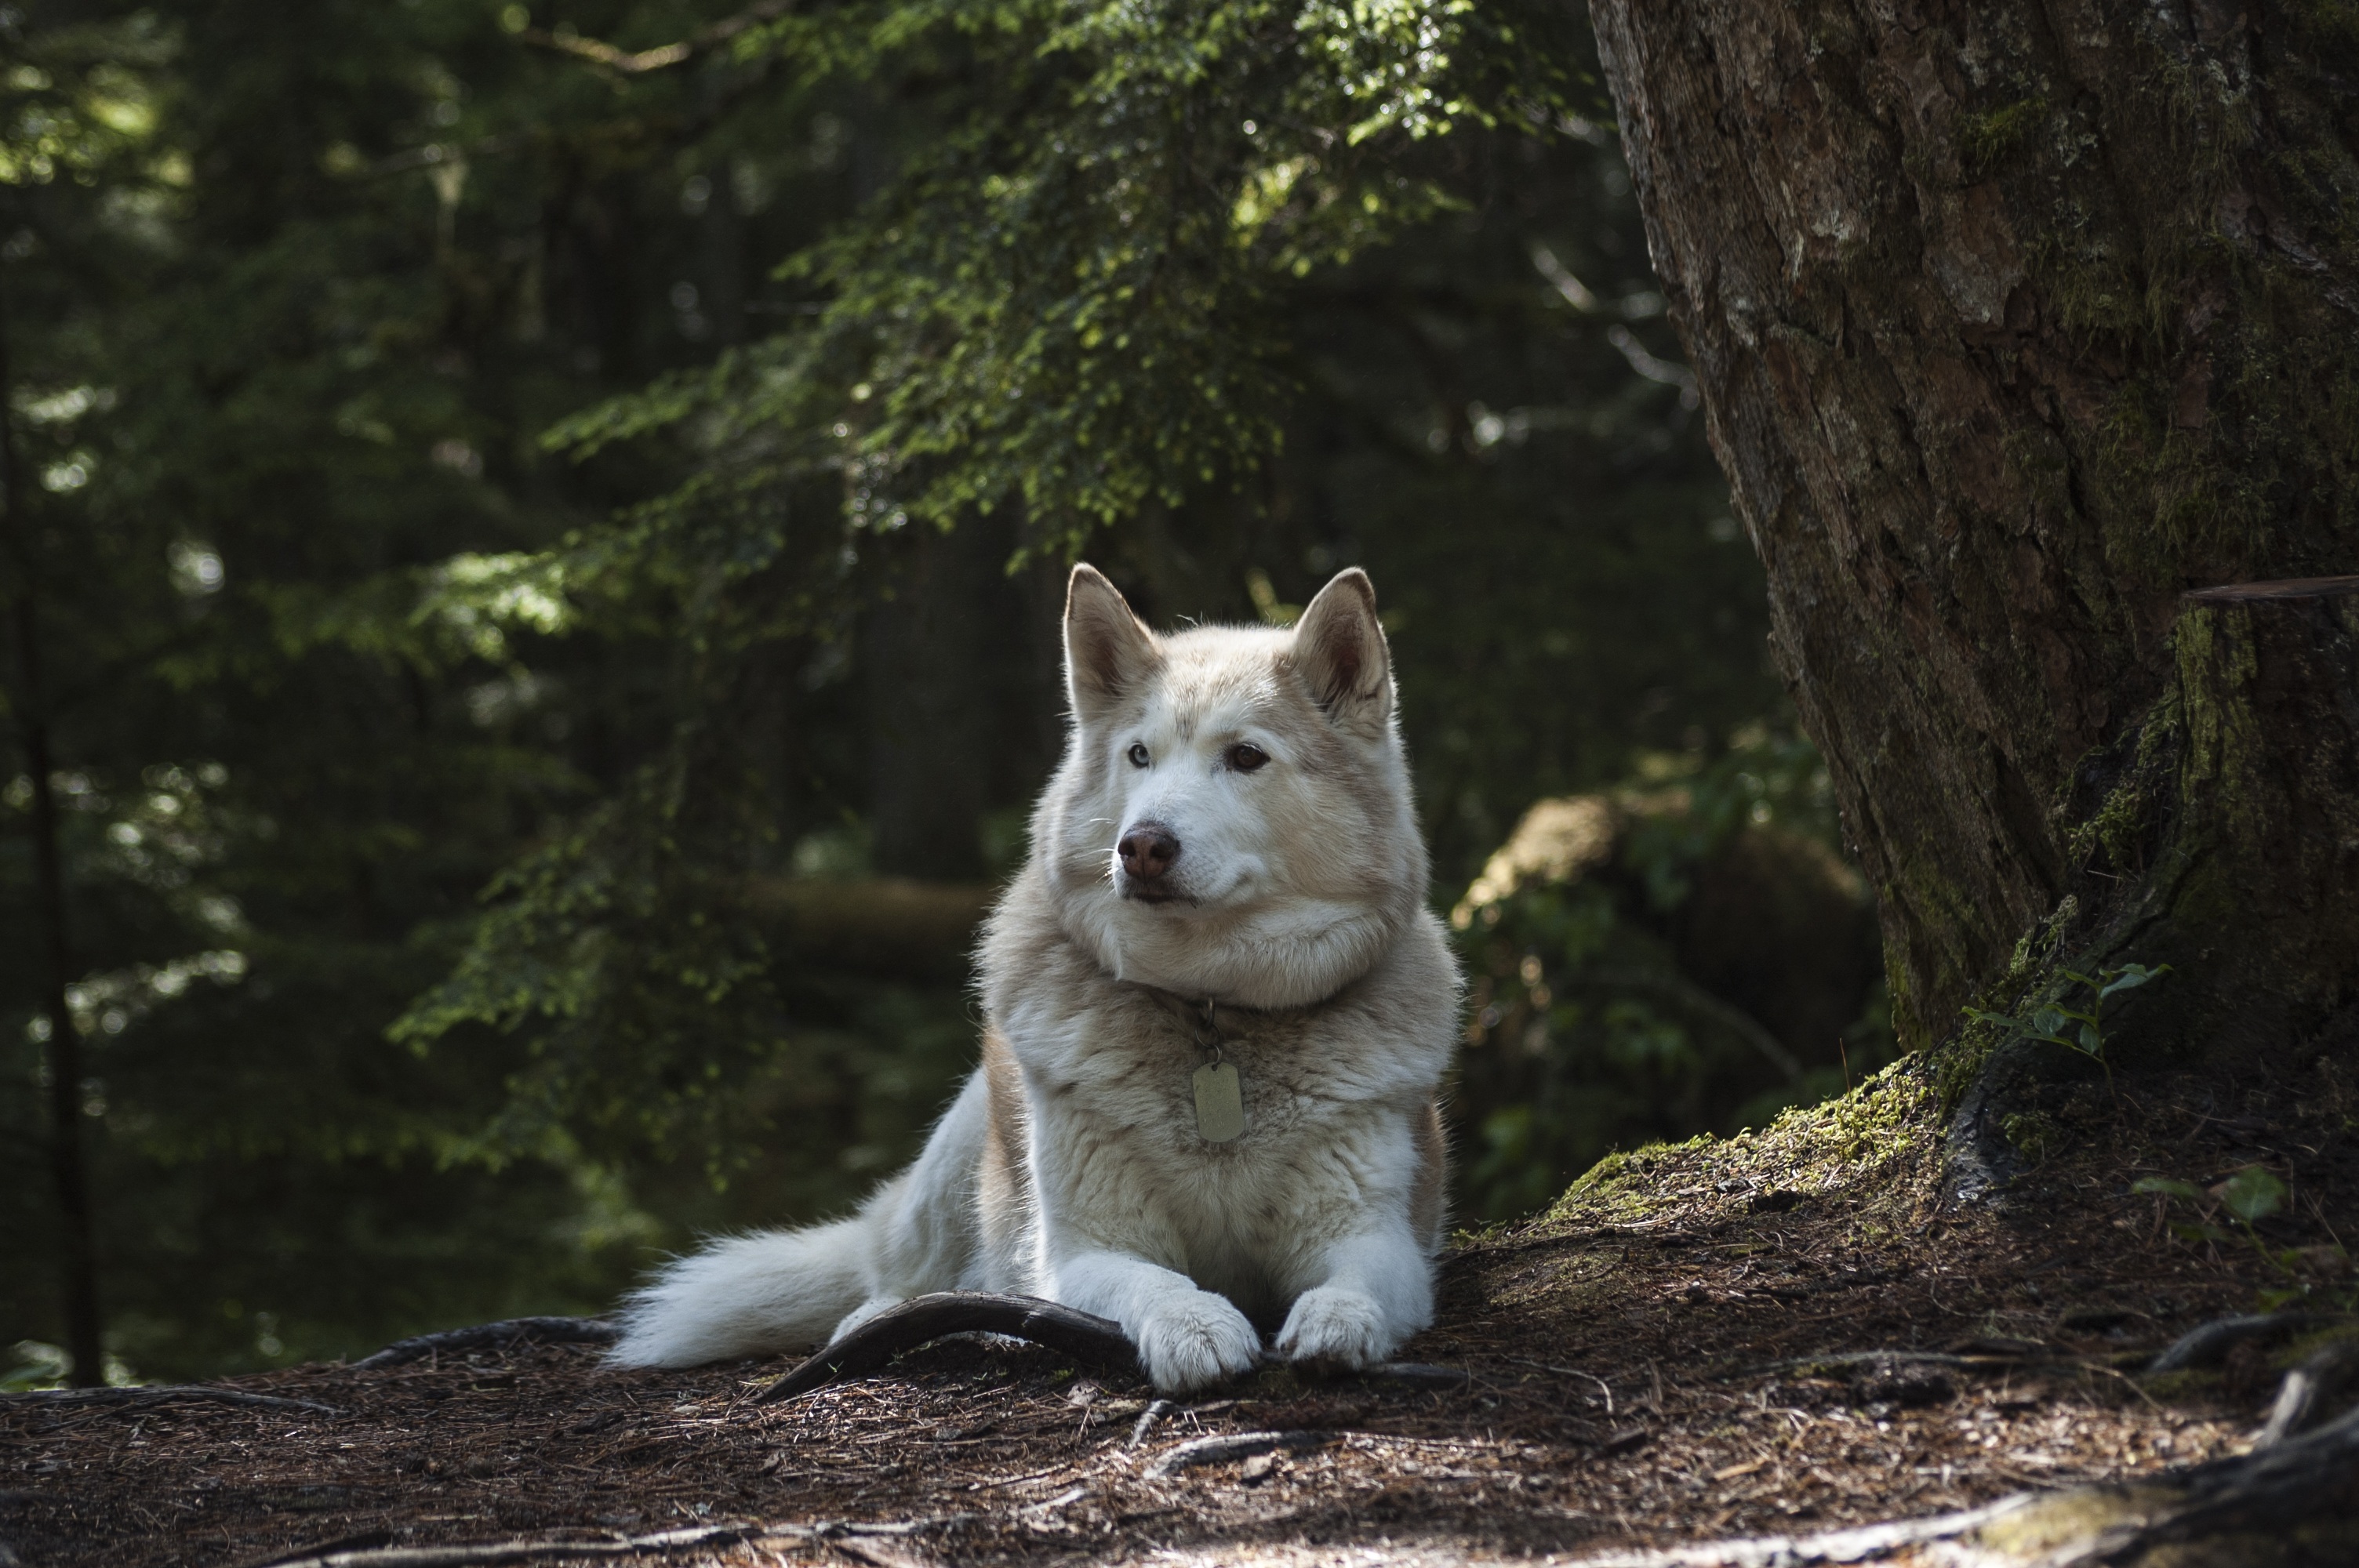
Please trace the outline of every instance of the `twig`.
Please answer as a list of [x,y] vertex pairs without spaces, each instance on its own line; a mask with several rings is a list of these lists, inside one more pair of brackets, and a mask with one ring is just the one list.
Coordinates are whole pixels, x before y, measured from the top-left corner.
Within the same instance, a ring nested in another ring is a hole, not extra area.
[[1151,1401],[1136,1422],[1125,1447],[1125,1451],[1138,1449],[1155,1426],[1173,1408],[1174,1400],[1159,1398]]
[[0,1406],[12,1402],[31,1405],[83,1405],[139,1407],[178,1402],[206,1402],[338,1416],[344,1413],[340,1408],[314,1401],[196,1385],[158,1385],[136,1387],[40,1390],[0,1394]]
[[1968,1355],[1942,1352],[1875,1350],[1806,1357],[1744,1368],[1716,1375],[1723,1381],[1773,1372],[1803,1369],[1815,1367],[1845,1367],[1883,1364],[1923,1365],[1966,1369],[2016,1367],[2060,1359],[2049,1356]]
[[1415,1387],[1443,1388],[1462,1388],[1472,1383],[1472,1375],[1467,1369],[1427,1363],[1397,1361],[1375,1364],[1343,1375],[1369,1380],[1396,1382]]
[[1606,1413],[1610,1419],[1614,1413],[1614,1395],[1610,1385],[1605,1379],[1577,1368],[1567,1368],[1519,1357],[1503,1357],[1511,1364],[1522,1366],[1560,1376],[1582,1378],[1596,1384],[1603,1395]]
[[1183,1470],[1271,1452],[1290,1451],[1328,1445],[1341,1440],[1343,1434],[1332,1431],[1299,1430],[1282,1432],[1260,1432],[1211,1436],[1182,1443],[1158,1455],[1145,1470],[1146,1476],[1163,1479]]
[[622,1334],[617,1325],[601,1319],[556,1316],[536,1316],[516,1318],[401,1339],[354,1363],[353,1369],[373,1370],[404,1365],[442,1353],[493,1349],[506,1350],[524,1345],[579,1344],[608,1346],[617,1342]]
[[854,1377],[884,1367],[898,1355],[952,1333],[989,1332],[1039,1343],[1098,1368],[1136,1372],[1136,1351],[1117,1323],[1038,1298],[955,1291],[919,1296],[875,1315],[799,1364],[755,1398],[756,1404],[794,1398],[842,1378]]

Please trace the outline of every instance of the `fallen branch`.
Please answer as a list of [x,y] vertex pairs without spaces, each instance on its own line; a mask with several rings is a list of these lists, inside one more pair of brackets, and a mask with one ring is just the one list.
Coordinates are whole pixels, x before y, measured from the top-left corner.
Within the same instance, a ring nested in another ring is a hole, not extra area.
[[1166,1478],[1184,1470],[1274,1452],[1299,1450],[1328,1445],[1342,1440],[1343,1433],[1331,1431],[1301,1430],[1279,1432],[1261,1432],[1210,1436],[1182,1443],[1158,1454],[1145,1469],[1146,1476]]
[[514,1539],[503,1541],[418,1547],[334,1548],[272,1560],[265,1568],[478,1568],[549,1557],[616,1558],[648,1555],[737,1542],[767,1531],[762,1527],[741,1523],[690,1528],[623,1539]]
[[973,1521],[977,1515],[963,1513],[925,1519],[870,1522],[828,1521],[809,1525],[781,1522],[705,1525],[633,1537],[517,1538],[498,1541],[414,1547],[332,1545],[270,1559],[255,1568],[483,1568],[549,1557],[622,1558],[660,1554],[748,1541],[786,1540],[839,1544],[850,1538],[900,1538]]
[[1472,1382],[1472,1375],[1466,1369],[1426,1363],[1397,1361],[1380,1363],[1355,1369],[1345,1369],[1331,1375],[1334,1378],[1394,1382],[1410,1386],[1440,1389],[1464,1388]]
[[340,1416],[345,1413],[339,1408],[320,1402],[198,1385],[161,1385],[136,1387],[40,1390],[0,1394],[0,1404],[147,1407],[173,1402],[204,1402]]
[[756,1397],[760,1404],[797,1397],[843,1378],[854,1377],[881,1368],[899,1355],[953,1333],[988,1332],[1038,1343],[1100,1369],[1136,1372],[1136,1351],[1117,1323],[1038,1298],[955,1291],[919,1296],[873,1316],[797,1366]]
[[355,1369],[374,1370],[408,1364],[440,1354],[490,1349],[506,1350],[527,1345],[576,1344],[611,1346],[620,1338],[620,1328],[603,1319],[534,1315],[414,1336],[397,1341],[351,1365]]

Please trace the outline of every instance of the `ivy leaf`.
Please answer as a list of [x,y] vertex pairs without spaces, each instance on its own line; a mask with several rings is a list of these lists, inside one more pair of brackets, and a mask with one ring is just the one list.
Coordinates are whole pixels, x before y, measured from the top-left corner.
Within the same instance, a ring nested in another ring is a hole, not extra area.
[[2150,969],[2141,965],[2126,965],[2115,970],[2107,971],[2113,978],[2099,990],[2100,1001],[2118,992],[2144,985],[2170,972],[2170,966],[2166,964]]
[[2230,1213],[2248,1225],[2280,1210],[2289,1194],[2284,1183],[2260,1165],[2245,1169],[2212,1189]]
[[2140,1179],[2132,1185],[2131,1192],[2141,1194],[2152,1193],[2182,1199],[2200,1204],[2203,1202],[2206,1195],[2193,1184],[2180,1179],[2159,1176],[2147,1176]]

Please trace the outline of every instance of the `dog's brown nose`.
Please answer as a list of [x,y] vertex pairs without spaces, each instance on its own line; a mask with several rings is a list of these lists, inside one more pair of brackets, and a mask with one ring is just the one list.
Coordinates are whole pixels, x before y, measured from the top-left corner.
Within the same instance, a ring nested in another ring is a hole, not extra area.
[[1151,880],[1161,878],[1182,853],[1180,842],[1169,830],[1158,824],[1149,822],[1134,825],[1119,838],[1117,849],[1125,872],[1134,879]]

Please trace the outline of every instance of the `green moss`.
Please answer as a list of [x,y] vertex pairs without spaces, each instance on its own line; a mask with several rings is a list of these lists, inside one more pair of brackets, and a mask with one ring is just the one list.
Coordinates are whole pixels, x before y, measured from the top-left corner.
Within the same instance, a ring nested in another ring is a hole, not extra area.
[[1962,116],[1958,127],[1957,139],[1962,172],[1969,178],[1985,178],[2033,138],[2047,117],[2049,106],[2044,97],[2033,96],[1987,113]]
[[[1545,1217],[1544,1224],[1597,1225],[1647,1218],[1660,1212],[1667,1187],[1715,1179],[1747,1177],[1760,1189],[1796,1192],[1819,1202],[1855,1196],[1867,1210],[1913,1203],[1911,1180],[1937,1173],[1940,1124],[1925,1059],[1914,1055],[1877,1072],[1842,1098],[1782,1112],[1768,1128],[1722,1140],[1703,1138],[1609,1155],[1577,1180]],[[1875,1223],[1863,1213],[1862,1227],[1874,1230]]]
[[[2062,837],[2073,863],[2085,870],[2103,861],[2103,869],[2119,874],[2142,870],[2145,841],[2171,796],[2177,741],[2181,729],[2181,701],[2174,690],[2155,703],[2128,730],[2136,741],[2129,764],[2093,814],[2064,827]],[[2092,763],[2100,763],[2108,749],[2117,752],[2122,741],[2113,747],[2094,750],[2072,769],[2074,774]],[[2060,802],[2054,814],[2064,816],[2066,806]]]
[[[2068,894],[2044,919],[2020,937],[2005,973],[1977,994],[1968,1005],[1977,1011],[2017,1013],[2031,1005],[2034,998],[2046,999],[2060,995],[2071,982],[2063,978],[2062,969],[2081,966],[2061,961],[2064,935],[2081,913],[2077,897]],[[1937,1053],[1934,1083],[1945,1116],[1962,1099],[1991,1054],[2012,1036],[2005,1025],[1964,1015],[1951,1039]]]
[[2023,1158],[2034,1163],[2043,1162],[2060,1145],[2064,1130],[2053,1119],[2039,1110],[2006,1115],[2001,1121],[2002,1131],[2007,1141]]

